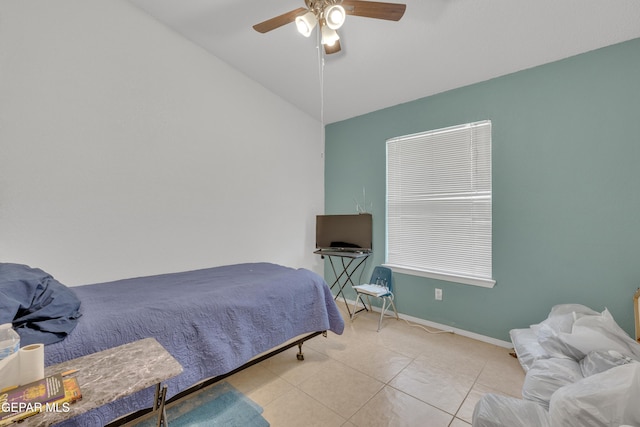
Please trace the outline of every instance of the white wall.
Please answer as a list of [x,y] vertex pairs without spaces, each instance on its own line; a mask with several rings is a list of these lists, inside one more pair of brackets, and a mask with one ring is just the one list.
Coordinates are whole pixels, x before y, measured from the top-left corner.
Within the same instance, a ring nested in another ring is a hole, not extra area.
[[0,261],[24,263],[44,269],[66,284],[73,285],[242,262],[267,261],[322,271],[320,260],[313,255],[315,216],[324,209],[321,124],[122,0],[0,0]]

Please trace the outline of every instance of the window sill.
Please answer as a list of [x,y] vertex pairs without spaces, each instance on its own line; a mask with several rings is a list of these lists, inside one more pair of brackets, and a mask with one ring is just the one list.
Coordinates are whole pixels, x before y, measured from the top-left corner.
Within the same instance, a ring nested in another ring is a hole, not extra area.
[[490,288],[494,288],[496,281],[492,279],[487,279],[465,276],[453,275],[440,273],[392,264],[385,264],[383,266],[390,268],[395,272],[405,274],[424,277],[475,286]]

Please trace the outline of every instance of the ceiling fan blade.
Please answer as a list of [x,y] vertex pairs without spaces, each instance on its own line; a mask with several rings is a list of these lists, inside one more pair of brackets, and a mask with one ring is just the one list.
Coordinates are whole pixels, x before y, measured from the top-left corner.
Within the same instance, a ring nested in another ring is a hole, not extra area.
[[370,1],[350,0],[343,0],[342,5],[345,9],[345,12],[349,15],[396,21],[399,21],[402,17],[406,9],[406,5],[402,4]]
[[326,54],[333,54],[339,52],[341,49],[340,41],[338,39],[332,46],[324,45],[324,49]]
[[302,14],[308,10],[305,8],[299,8],[283,14],[260,23],[253,26],[255,30],[261,33],[265,33],[290,23],[294,21],[296,17]]

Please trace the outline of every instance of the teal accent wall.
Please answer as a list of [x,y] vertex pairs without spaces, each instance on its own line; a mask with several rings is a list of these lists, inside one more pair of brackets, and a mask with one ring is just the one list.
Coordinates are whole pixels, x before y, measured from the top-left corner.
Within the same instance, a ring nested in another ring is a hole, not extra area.
[[[385,232],[385,141],[392,137],[487,119],[492,120],[493,226],[493,274],[497,284],[491,289],[394,273],[397,308],[401,313],[507,341],[509,329],[525,327],[544,319],[553,305],[563,303],[581,303],[599,311],[608,308],[620,326],[633,336],[634,324],[632,296],[640,281],[640,38],[563,60],[381,110],[326,126],[325,171],[325,213],[355,213],[355,200],[363,202],[363,187],[374,218],[374,254],[369,260],[362,277],[369,277],[373,266],[384,262]],[[443,289],[443,301],[434,301],[435,287]],[[325,277],[332,282],[331,269],[325,268]]]

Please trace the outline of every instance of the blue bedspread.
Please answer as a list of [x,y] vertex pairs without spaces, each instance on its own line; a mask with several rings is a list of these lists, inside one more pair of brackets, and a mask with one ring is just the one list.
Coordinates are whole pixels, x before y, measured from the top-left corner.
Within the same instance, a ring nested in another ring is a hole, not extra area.
[[[155,337],[184,367],[183,373],[167,383],[169,397],[204,379],[226,373],[240,366],[258,354],[273,348],[299,335],[317,331],[329,330],[339,334],[343,333],[344,322],[327,285],[319,275],[304,269],[295,269],[267,263],[252,263],[235,265],[178,273],[122,280],[112,282],[74,287],[74,292],[81,301],[80,311],[82,315],[77,326],[64,341],[45,346],[46,366],[144,338]],[[127,413],[150,406],[153,401],[153,390],[148,389],[64,423],[70,426],[99,426]]]

